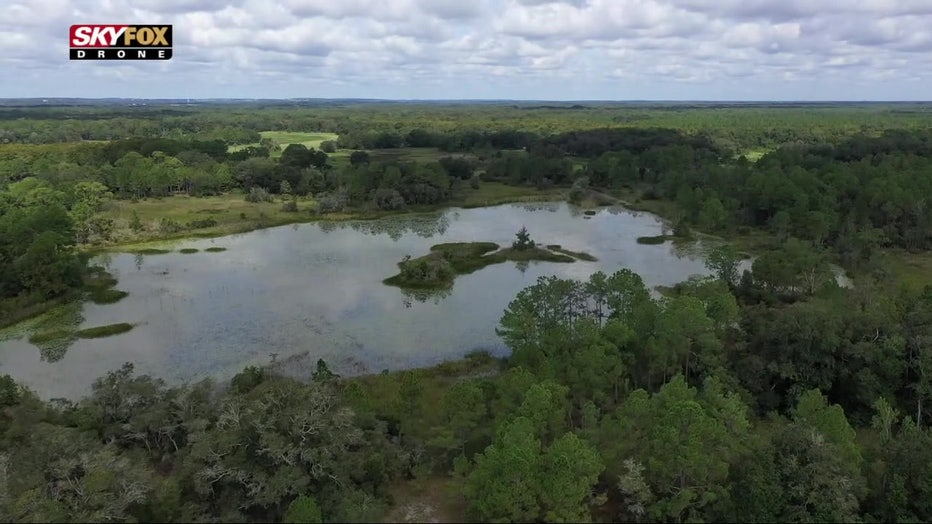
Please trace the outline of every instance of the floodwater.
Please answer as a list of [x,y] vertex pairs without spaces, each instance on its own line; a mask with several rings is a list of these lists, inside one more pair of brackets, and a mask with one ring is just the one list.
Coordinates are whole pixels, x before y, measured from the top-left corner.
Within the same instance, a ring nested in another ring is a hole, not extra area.
[[[98,259],[120,282],[115,288],[129,292],[128,297],[112,305],[83,304],[81,328],[124,322],[137,325],[131,332],[105,338],[76,340],[60,358],[50,360],[22,335],[0,338],[0,374],[9,374],[45,398],[77,398],[89,393],[92,381],[128,361],[134,363],[137,373],[151,374],[174,384],[210,377],[227,379],[248,365],[276,362],[287,373],[305,377],[322,357],[336,373],[359,374],[426,366],[461,357],[474,349],[487,349],[500,356],[508,352],[494,331],[505,307],[520,290],[546,274],[583,280],[596,271],[610,273],[625,267],[641,275],[648,287],[674,284],[694,274],[706,274],[699,242],[680,248],[673,244],[641,245],[636,237],[662,234],[662,221],[654,215],[604,207],[591,217],[566,204],[517,204],[471,209],[452,208],[435,214],[393,217],[376,221],[313,223],[278,227],[214,239],[189,240],[172,246],[175,252],[159,255],[114,254]],[[380,281],[397,273],[397,264],[405,255],[420,256],[437,242],[492,241],[507,247],[523,225],[538,244],[559,244],[564,248],[596,255],[598,262],[498,264],[458,278],[446,296],[413,297]],[[201,248],[197,254],[178,254],[180,248]],[[228,250],[211,254],[202,250],[216,246]]]

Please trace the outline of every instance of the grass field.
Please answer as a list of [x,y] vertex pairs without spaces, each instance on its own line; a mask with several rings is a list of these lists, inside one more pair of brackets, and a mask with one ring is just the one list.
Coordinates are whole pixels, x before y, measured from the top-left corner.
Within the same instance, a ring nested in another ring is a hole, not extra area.
[[919,290],[925,286],[932,284],[932,253],[927,252],[921,253],[910,253],[898,250],[890,252],[886,259],[886,265],[893,275],[897,285]]
[[[105,216],[114,220],[111,247],[116,246],[139,248],[160,247],[154,244],[164,240],[220,236],[249,231],[265,227],[318,220],[346,220],[376,217],[400,213],[358,211],[320,217],[311,211],[317,207],[312,198],[298,199],[298,212],[284,212],[280,198],[273,202],[251,203],[246,201],[241,193],[233,192],[217,196],[197,197],[182,195],[136,201],[119,200],[110,202],[104,212]],[[413,209],[409,211],[425,211],[445,207],[476,207],[508,203],[562,200],[562,190],[541,191],[528,187],[518,187],[486,181],[476,190],[467,187],[459,190],[451,201],[441,206]],[[191,221],[213,219],[217,224],[210,227],[192,229],[184,228]],[[141,232],[133,232],[129,226],[133,216],[133,212],[137,213],[144,228]],[[183,227],[181,231],[167,231],[162,228],[163,219]]]
[[[267,138],[280,147],[282,150],[291,144],[302,144],[309,148],[319,148],[322,142],[330,140],[334,141],[338,139],[338,134],[319,132],[301,132],[279,131],[264,131],[259,133],[263,138]],[[252,146],[258,146],[258,143],[230,146],[229,151],[234,152]],[[271,156],[276,157],[280,156],[281,150],[272,152]]]
[[[309,219],[306,211],[314,202],[309,199],[298,200],[298,213],[282,211],[282,201],[255,203],[246,202],[241,193],[228,193],[219,196],[199,197],[180,195],[156,199],[148,199],[134,202],[123,200],[111,202],[103,214],[114,221],[113,241],[118,244],[174,237],[211,237],[247,231],[270,225],[286,224]],[[212,218],[217,224],[211,227],[186,230],[178,234],[168,234],[161,229],[161,221],[165,219],[183,226],[194,220],[201,220]],[[145,229],[137,234],[129,229],[129,225],[135,210]]]
[[754,149],[748,149],[735,157],[743,155],[748,161],[753,162],[757,161],[766,154],[774,151],[774,148],[758,148]]

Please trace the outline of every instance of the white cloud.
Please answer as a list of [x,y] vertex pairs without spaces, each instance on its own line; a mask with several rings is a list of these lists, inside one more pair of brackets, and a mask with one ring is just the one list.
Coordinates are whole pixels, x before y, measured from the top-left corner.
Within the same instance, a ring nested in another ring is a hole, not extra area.
[[[555,98],[572,95],[593,98],[655,98],[683,92],[683,98],[792,98],[791,94],[824,91],[823,99],[847,93],[846,85],[863,86],[858,98],[891,99],[928,97],[921,83],[932,69],[932,0],[915,0],[617,0],[152,0],[143,4],[123,0],[11,0],[0,19],[0,96],[200,96],[448,98],[464,97]],[[165,65],[142,62],[123,65],[66,61],[66,28],[73,23],[173,23],[175,31],[174,59]],[[154,81],[151,72],[164,70],[170,75]]]

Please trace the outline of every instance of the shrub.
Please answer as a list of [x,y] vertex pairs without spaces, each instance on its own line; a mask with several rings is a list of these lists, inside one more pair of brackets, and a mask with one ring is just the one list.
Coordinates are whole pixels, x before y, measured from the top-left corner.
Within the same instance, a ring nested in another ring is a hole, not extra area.
[[183,230],[183,226],[179,223],[175,221],[168,218],[163,217],[160,221],[159,228],[162,233],[176,233]]
[[402,209],[405,205],[405,201],[401,194],[397,190],[384,188],[380,188],[374,192],[373,199],[377,207],[382,210],[397,210]]
[[134,210],[129,225],[130,228],[135,234],[140,232],[145,228],[139,216],[137,211]]
[[272,196],[268,191],[263,188],[259,187],[253,187],[245,197],[245,201],[252,203],[271,202],[274,200]]
[[297,212],[298,210],[297,201],[293,200],[285,200],[282,205],[282,212]]
[[190,229],[195,229],[213,227],[218,225],[218,222],[213,218],[209,217],[205,219],[198,219],[188,222],[187,227]]
[[333,213],[343,211],[346,205],[346,198],[338,194],[336,195],[330,195],[322,197],[318,201],[318,212],[323,214],[326,213]]

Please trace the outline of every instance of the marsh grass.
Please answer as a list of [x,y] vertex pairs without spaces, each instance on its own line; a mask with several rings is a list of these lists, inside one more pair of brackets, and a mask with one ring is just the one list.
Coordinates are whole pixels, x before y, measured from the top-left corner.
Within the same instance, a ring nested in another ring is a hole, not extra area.
[[149,255],[155,255],[166,254],[171,253],[171,250],[158,248],[142,248],[138,249],[132,250],[128,252],[132,254]]
[[112,304],[117,302],[128,296],[128,292],[114,289],[101,289],[91,291],[89,294],[90,299],[96,304],[102,305],[105,304]]
[[585,252],[580,252],[568,250],[561,247],[558,244],[556,247],[548,246],[551,250],[574,258],[580,260],[592,262],[597,261],[597,257]]
[[215,253],[220,252],[226,251],[228,249],[224,247],[210,247],[205,249],[205,252]]
[[84,280],[83,285],[89,299],[97,304],[112,304],[117,302],[128,296],[128,292],[112,289],[119,282],[109,273],[105,271],[102,267],[95,266],[89,271],[89,275]]
[[655,236],[642,236],[637,238],[636,243],[644,245],[657,245],[665,243],[670,237],[666,235],[657,235]]
[[74,331],[63,329],[56,329],[56,330],[34,333],[28,337],[28,341],[34,345],[38,345],[62,339],[70,338],[74,336]]
[[198,253],[200,249],[192,248],[184,248],[179,250],[180,253],[185,254],[191,254]]
[[128,323],[118,323],[108,325],[93,327],[80,330],[75,333],[77,337],[86,339],[91,338],[101,338],[124,333],[130,331],[134,326]]

